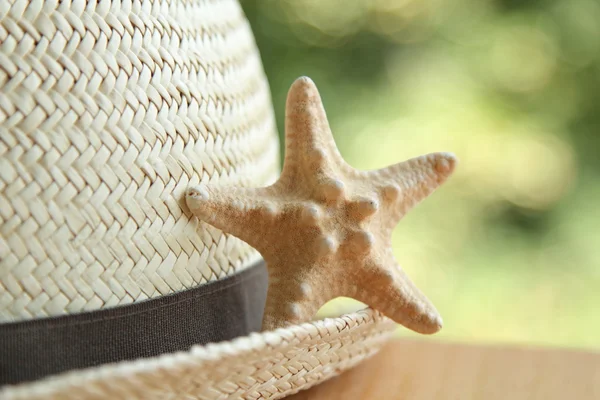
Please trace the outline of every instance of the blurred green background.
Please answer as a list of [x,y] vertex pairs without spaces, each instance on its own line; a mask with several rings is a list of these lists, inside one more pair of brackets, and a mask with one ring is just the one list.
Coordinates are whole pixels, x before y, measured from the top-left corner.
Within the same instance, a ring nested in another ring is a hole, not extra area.
[[[412,212],[397,226],[393,238],[395,256],[411,277],[440,310],[446,324],[438,337],[471,342],[506,342],[600,348],[600,2],[592,0],[547,1],[500,0],[242,0],[243,7],[252,25],[271,87],[279,130],[283,134],[284,103],[288,88],[297,76],[309,75],[319,86],[339,148],[348,162],[358,169],[374,169],[432,151],[452,151],[460,158],[459,168],[451,180]],[[323,314],[356,308],[356,304],[347,300],[329,304]],[[412,335],[404,328],[398,334]]]

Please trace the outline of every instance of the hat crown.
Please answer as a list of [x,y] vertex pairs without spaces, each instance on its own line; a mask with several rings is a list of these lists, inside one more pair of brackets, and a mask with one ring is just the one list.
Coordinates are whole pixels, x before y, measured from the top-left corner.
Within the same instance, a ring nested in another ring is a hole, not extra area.
[[16,0],[0,22],[0,153],[0,323],[106,308],[180,291],[233,273],[252,264],[260,255],[246,244],[192,218],[183,199],[187,186],[207,181],[256,187],[272,182],[278,174],[278,144],[269,90],[250,28],[237,1],[169,1],[33,2]]

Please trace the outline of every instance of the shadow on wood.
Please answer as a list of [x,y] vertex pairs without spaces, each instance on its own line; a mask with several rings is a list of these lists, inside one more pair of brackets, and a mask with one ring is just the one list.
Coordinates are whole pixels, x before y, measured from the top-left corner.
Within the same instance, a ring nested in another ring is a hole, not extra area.
[[484,346],[443,343],[421,340],[395,340],[388,344],[374,357],[342,375],[327,382],[288,398],[292,400],[313,399],[396,399],[401,400],[452,399],[492,400],[497,399],[579,399],[600,399],[600,354],[591,352],[502,346]]

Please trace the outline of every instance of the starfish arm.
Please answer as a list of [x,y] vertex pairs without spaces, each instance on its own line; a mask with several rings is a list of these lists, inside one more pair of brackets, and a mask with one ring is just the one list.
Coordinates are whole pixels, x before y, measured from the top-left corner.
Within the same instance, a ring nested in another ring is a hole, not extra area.
[[227,233],[231,234],[243,240],[260,251],[260,244],[267,240],[268,232],[272,231],[277,217],[278,203],[267,188],[214,187],[201,184],[187,190],[186,201],[190,211],[200,219]]
[[[367,270],[366,276],[362,278],[358,291],[355,296],[360,301],[381,312],[396,322],[414,331],[424,334],[432,334],[440,330],[442,326],[442,320],[437,310],[427,298],[414,284],[395,261],[392,256],[390,261],[386,262],[384,266],[377,263],[372,263]],[[368,281],[368,285],[363,284]]]
[[379,170],[367,172],[367,179],[377,186],[382,192],[384,207],[391,211],[388,225],[393,228],[406,213],[437,189],[453,172],[458,159],[451,153],[432,153],[424,156],[417,157]]
[[285,125],[285,136],[286,148],[282,175],[283,179],[293,179],[303,172],[308,176],[334,165],[340,168],[347,168],[347,165],[341,156],[334,141],[320,95],[313,81],[307,77],[301,77],[294,82],[289,91],[286,104]]
[[323,297],[325,289],[318,281],[315,276],[308,276],[306,280],[302,280],[297,276],[292,277],[278,273],[282,268],[269,268],[269,263],[267,260],[267,266],[269,270],[269,284],[263,319],[262,330],[267,331],[291,325],[304,323],[312,320],[321,305],[326,301]]

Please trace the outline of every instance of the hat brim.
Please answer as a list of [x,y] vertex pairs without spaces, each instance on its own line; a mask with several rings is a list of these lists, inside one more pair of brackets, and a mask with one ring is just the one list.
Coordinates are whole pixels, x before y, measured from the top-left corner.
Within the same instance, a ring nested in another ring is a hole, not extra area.
[[369,308],[336,318],[329,318],[261,333],[255,333],[229,341],[193,347],[190,351],[167,354],[156,357],[105,365],[57,375],[32,383],[6,387],[0,393],[0,397],[7,399],[82,399],[109,398],[145,399],[182,398],[219,399],[229,398],[270,399],[280,398],[310,387],[334,376],[376,353],[395,330],[395,323],[374,310]]

